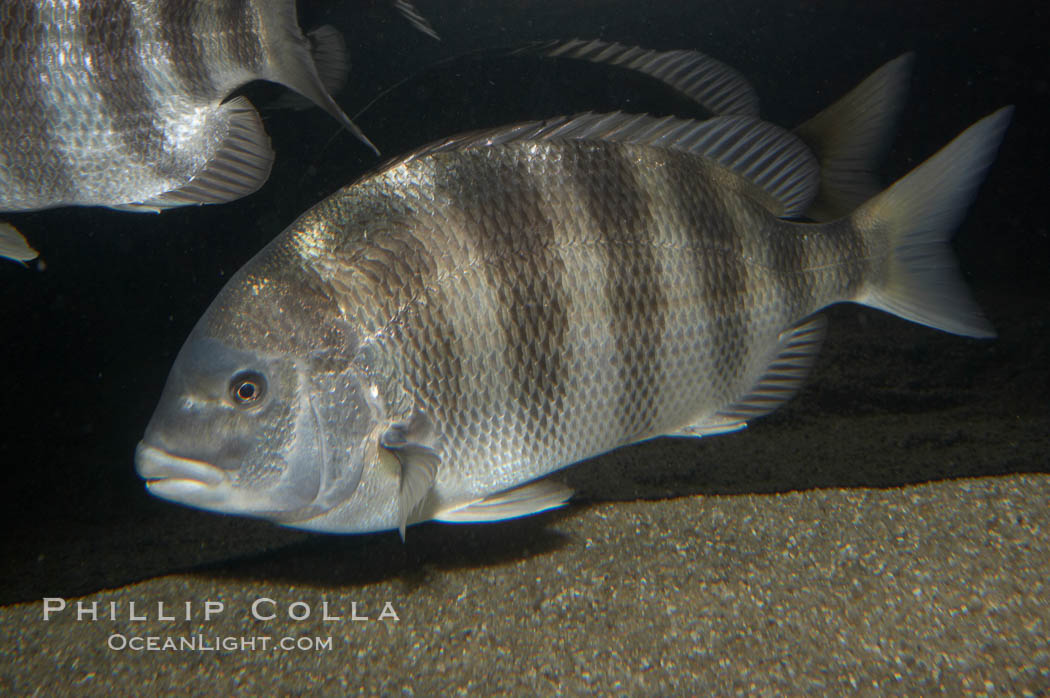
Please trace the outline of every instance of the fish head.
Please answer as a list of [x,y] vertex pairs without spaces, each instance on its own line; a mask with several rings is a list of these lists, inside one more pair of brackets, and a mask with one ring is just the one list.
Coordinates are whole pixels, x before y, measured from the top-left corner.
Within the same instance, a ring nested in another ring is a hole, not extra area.
[[348,326],[341,326],[324,294],[269,278],[261,290],[257,278],[240,272],[226,287],[198,323],[177,356],[156,409],[135,454],[136,469],[154,495],[186,505],[217,512],[260,517],[287,524],[320,516],[352,496],[371,453],[374,459],[377,425],[382,417],[376,388],[354,358],[358,341]]

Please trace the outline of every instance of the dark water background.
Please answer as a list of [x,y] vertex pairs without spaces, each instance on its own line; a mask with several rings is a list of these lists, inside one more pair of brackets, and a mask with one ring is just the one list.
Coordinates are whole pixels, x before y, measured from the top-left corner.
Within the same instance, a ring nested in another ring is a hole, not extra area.
[[[1050,239],[1047,233],[1048,163],[1048,11],[1041,2],[699,1],[419,0],[418,5],[444,37],[439,44],[414,31],[383,2],[303,0],[299,8],[304,28],[330,22],[345,32],[353,63],[350,84],[336,99],[351,116],[384,88],[415,74],[355,120],[388,157],[458,131],[585,110],[621,110],[703,116],[693,106],[658,86],[614,69],[567,61],[486,57],[435,63],[460,53],[548,38],[594,37],[657,48],[695,48],[733,65],[751,79],[762,100],[763,117],[793,127],[831,102],[884,62],[907,50],[917,51],[914,79],[896,143],[884,169],[888,182],[915,166],[973,122],[1005,104],[1017,104],[1016,116],[987,182],[957,236],[956,250],[979,301],[1005,295],[1023,301],[1025,313],[1047,314]],[[4,501],[6,582],[31,574],[34,545],[60,537],[74,542],[62,588],[9,590],[0,601],[88,591],[94,582],[77,583],[76,567],[92,555],[92,526],[142,527],[174,506],[148,498],[131,460],[177,350],[197,319],[231,274],[310,205],[377,165],[377,159],[321,111],[263,111],[278,156],[270,181],[259,193],[233,204],[138,215],[84,207],[7,216],[43,254],[46,271],[0,264],[0,317],[6,338],[0,350],[0,461]],[[1015,367],[1028,372],[1030,392],[1017,399],[1046,402],[1049,385],[1045,364]],[[248,96],[262,107],[281,93],[268,85],[249,86]]]

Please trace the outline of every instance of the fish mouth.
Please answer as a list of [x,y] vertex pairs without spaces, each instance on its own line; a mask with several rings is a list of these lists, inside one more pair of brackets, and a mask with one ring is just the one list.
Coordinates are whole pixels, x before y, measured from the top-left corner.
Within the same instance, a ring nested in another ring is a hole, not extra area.
[[226,472],[217,467],[205,462],[173,455],[161,449],[139,442],[135,454],[135,467],[139,476],[145,479],[147,488],[150,493],[163,498],[203,507],[226,496],[224,484],[228,484]]

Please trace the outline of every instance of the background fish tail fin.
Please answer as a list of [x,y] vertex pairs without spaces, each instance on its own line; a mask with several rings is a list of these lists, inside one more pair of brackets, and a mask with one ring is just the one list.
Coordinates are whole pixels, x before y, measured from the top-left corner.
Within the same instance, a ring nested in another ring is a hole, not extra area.
[[874,172],[891,142],[906,95],[915,54],[909,52],[885,64],[839,100],[798,127],[794,131],[814,152],[821,164],[821,184],[818,196],[805,214],[814,220],[825,221],[846,216],[878,192],[880,187]]
[[[270,57],[263,77],[292,89],[325,110],[378,155],[379,151],[338,105],[327,90],[316,65],[314,51],[318,49],[304,36],[299,27],[294,0],[275,0],[260,4],[262,11],[263,32],[273,42],[269,47]],[[325,47],[334,49],[323,53],[330,59],[335,53],[335,42],[329,33],[321,35]],[[332,66],[328,66],[326,70],[333,74]]]
[[948,242],[965,213],[996,154],[1013,111],[1013,107],[1006,107],[977,122],[917,168],[858,209],[853,216],[854,225],[867,236],[869,249],[887,249],[886,257],[875,268],[856,301],[940,330],[970,337],[993,337],[996,333],[976,305],[962,279]]
[[[323,25],[307,33],[307,38],[310,43],[312,57],[319,77],[325,90],[333,96],[339,93],[347,84],[350,70],[349,56],[342,33],[330,25]],[[271,108],[282,109],[305,110],[315,106],[314,102],[298,93],[289,91],[269,105]]]

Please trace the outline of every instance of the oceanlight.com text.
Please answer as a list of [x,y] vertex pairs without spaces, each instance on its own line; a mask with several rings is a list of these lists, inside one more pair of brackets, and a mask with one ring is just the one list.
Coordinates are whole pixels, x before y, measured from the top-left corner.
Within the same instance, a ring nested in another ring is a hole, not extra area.
[[107,640],[107,645],[110,650],[128,652],[156,651],[165,652],[200,652],[223,651],[228,652],[249,651],[289,651],[320,652],[331,651],[334,646],[332,636],[306,636],[295,637],[287,636],[277,638],[270,636],[206,636],[201,634],[180,636],[159,635],[139,636],[114,633]]

